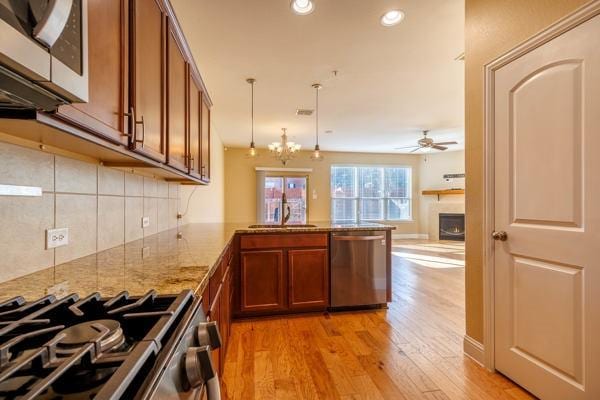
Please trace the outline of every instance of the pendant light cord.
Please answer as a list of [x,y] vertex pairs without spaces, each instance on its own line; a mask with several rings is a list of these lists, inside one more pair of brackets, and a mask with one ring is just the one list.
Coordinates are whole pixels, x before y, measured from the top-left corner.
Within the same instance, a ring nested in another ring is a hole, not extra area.
[[316,87],[316,144],[318,147],[319,141],[319,87]]
[[252,143],[254,143],[254,81],[252,81],[251,86],[251,129]]

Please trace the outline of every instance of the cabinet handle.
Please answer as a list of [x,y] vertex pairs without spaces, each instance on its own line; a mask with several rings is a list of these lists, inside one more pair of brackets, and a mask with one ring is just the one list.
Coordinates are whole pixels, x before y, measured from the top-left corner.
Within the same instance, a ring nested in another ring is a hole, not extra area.
[[[141,143],[143,148],[145,133],[145,124],[143,114],[141,120],[137,120],[134,107],[132,106],[129,113],[124,113],[125,116],[129,117],[130,123],[130,132],[122,135],[132,138],[135,143]],[[142,125],[142,140],[137,139],[137,127],[138,123]]]
[[[144,146],[145,134],[145,125],[144,116],[142,115],[140,120],[139,121],[134,119],[134,124],[135,122],[136,128],[134,129],[135,135],[135,142],[137,143],[141,143],[142,148]],[[142,132],[141,139],[137,139],[137,125],[140,124],[141,124],[142,128]]]
[[128,117],[128,133],[122,133],[122,136],[130,137],[131,138],[133,137],[133,133],[132,133],[134,128],[132,122],[133,121],[135,121],[135,112],[133,107],[130,107],[130,111],[124,113],[124,116]]

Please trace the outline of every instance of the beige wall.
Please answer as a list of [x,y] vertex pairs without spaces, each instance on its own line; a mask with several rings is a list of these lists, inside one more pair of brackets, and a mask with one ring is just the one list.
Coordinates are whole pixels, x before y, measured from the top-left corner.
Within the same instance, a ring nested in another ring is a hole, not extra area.
[[[421,165],[421,157],[417,155],[360,153],[324,152],[325,160],[318,162],[310,160],[310,151],[302,151],[297,157],[288,163],[287,168],[312,168],[313,172],[309,174],[308,215],[309,221],[328,221],[330,217],[330,168],[332,164],[369,164],[410,166],[413,170],[413,208],[412,213],[415,221],[396,224],[398,233],[420,233],[418,217],[420,215],[419,177]],[[225,150],[225,218],[227,222],[256,222],[256,180],[255,167],[283,167],[281,163],[270,155],[267,150],[261,149],[259,157],[254,159],[246,157],[246,149],[232,148]],[[317,199],[313,199],[313,191],[316,191]]]
[[[433,153],[421,156],[422,160],[420,171],[420,186],[419,193],[423,190],[438,189],[465,188],[465,179],[455,179],[451,182],[448,182],[443,179],[443,174],[457,174],[464,173],[465,151],[453,151],[451,152]],[[431,208],[449,203],[457,203],[464,204],[465,200],[464,195],[455,195],[441,196],[439,200],[436,196],[425,196],[421,195],[420,210],[420,218],[421,233],[426,233],[430,232],[429,221],[431,213]]]
[[[160,180],[102,167],[96,163],[82,161],[0,141],[0,184],[42,187],[42,197],[24,197],[0,196],[0,255],[0,281],[5,281],[157,233],[177,226],[179,185]],[[45,250],[45,233],[47,229],[69,227],[69,244],[55,249]],[[142,216],[150,217],[150,227],[142,228]]]
[[224,151],[223,145],[215,130],[211,128],[211,184],[204,186],[197,186],[181,185],[181,201],[182,213],[184,213],[189,198],[189,205],[188,210],[183,219],[184,223],[219,223],[224,221],[225,210],[224,207],[225,202]]
[[483,136],[484,128],[483,101],[484,91],[483,87],[484,65],[491,61],[586,2],[585,0],[466,0],[466,32],[465,62],[466,66],[466,174],[467,178],[466,209],[467,236],[466,273],[466,324],[467,334],[478,341],[483,341],[483,279],[482,272],[483,250],[483,221],[483,193],[484,183]]

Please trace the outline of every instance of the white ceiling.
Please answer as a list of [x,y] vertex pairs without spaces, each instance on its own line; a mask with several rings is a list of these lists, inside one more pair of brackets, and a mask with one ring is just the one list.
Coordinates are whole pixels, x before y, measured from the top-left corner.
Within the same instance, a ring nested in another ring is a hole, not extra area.
[[[323,86],[320,95],[320,141],[322,150],[342,151],[389,152],[395,147],[411,145],[421,137],[420,129],[431,129],[430,137],[437,141],[457,140],[460,144],[450,149],[461,149],[464,135],[464,63],[453,60],[464,51],[464,0],[315,0],[316,10],[306,17],[291,13],[289,0],[171,0],[214,104],[212,115],[214,127],[226,146],[247,147],[250,140],[250,86],[244,81],[248,77],[255,77],[255,140],[259,148],[279,139],[280,129],[287,126],[289,136],[305,149],[314,147],[315,117],[295,116],[296,108],[314,108],[315,94],[310,85],[319,81]],[[393,7],[405,11],[405,20],[395,27],[385,28],[379,24],[380,15]]]

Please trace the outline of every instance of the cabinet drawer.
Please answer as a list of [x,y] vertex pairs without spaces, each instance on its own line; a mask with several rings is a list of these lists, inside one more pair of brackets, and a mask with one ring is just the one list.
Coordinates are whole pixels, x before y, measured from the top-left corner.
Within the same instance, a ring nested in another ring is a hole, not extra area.
[[252,249],[275,248],[291,248],[314,247],[327,247],[328,241],[328,236],[326,233],[310,234],[291,234],[283,233],[281,234],[254,234],[241,236],[240,241],[241,249]]

